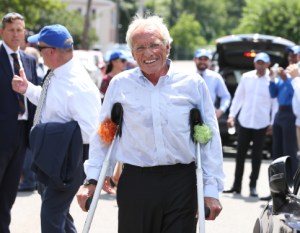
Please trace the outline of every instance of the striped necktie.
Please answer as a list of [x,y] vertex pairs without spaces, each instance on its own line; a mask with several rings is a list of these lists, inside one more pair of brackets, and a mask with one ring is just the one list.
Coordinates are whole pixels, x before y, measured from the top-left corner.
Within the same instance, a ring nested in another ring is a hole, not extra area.
[[[13,58],[13,62],[14,74],[20,76],[19,69],[20,71],[20,64],[19,62],[17,53],[12,53],[11,55]],[[19,107],[18,110],[20,115],[24,114],[25,110],[24,97],[22,94],[17,93]]]
[[43,82],[41,94],[39,99],[38,103],[34,117],[33,126],[34,126],[39,123],[40,123],[42,110],[45,103],[46,97],[48,86],[49,86],[51,77],[55,76],[54,75],[54,74],[51,70],[45,78]]

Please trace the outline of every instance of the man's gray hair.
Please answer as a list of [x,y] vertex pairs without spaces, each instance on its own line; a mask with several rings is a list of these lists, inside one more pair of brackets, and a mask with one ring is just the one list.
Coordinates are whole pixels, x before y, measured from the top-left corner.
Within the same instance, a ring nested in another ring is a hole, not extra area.
[[153,15],[142,17],[138,15],[136,15],[133,19],[128,28],[126,35],[126,41],[131,51],[133,47],[132,42],[132,38],[134,34],[134,33],[137,29],[146,27],[149,28],[153,28],[158,30],[161,37],[162,42],[166,45],[167,44],[171,44],[172,40],[168,29],[166,25],[163,21],[163,18],[159,17],[160,16]]

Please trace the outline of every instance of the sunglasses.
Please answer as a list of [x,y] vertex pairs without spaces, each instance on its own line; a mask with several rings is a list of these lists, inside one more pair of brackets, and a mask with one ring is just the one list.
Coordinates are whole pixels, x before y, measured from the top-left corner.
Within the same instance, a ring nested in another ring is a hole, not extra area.
[[55,49],[55,47],[45,46],[37,46],[37,48],[40,52],[44,49],[50,48]]
[[126,63],[128,61],[125,59],[121,59],[119,60],[123,63]]

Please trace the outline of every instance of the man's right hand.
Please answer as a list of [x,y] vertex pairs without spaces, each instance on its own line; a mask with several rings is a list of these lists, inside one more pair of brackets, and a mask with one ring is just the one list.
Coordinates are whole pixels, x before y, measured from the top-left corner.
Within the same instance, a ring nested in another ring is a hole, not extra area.
[[24,94],[26,92],[28,85],[28,81],[26,77],[25,73],[23,69],[20,69],[20,76],[16,75],[15,74],[12,80],[12,89],[16,92],[21,93],[19,94]]
[[76,195],[77,199],[77,201],[81,209],[86,212],[89,211],[86,208],[86,202],[89,197],[92,197],[95,191],[96,186],[91,184],[87,186],[83,185],[80,187]]

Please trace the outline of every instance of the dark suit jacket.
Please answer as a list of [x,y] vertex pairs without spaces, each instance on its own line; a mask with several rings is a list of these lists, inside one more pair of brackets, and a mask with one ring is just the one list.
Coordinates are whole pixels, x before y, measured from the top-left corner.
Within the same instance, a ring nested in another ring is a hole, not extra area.
[[36,125],[32,130],[30,134],[30,146],[33,156],[33,169],[37,175],[37,179],[43,183],[56,189],[64,190],[70,187],[76,181],[76,177],[81,177],[81,173],[83,173],[83,145],[80,127],[76,121],[72,121],[65,123],[50,122]]
[[[12,89],[12,85],[13,71],[9,59],[8,55],[3,45],[1,45],[0,48],[0,148],[4,149],[14,147],[17,143],[16,138],[17,130],[18,108],[18,103],[17,94]],[[34,84],[38,84],[38,79],[36,71],[36,64],[35,59],[31,56],[26,54],[22,51],[20,51],[20,55],[21,59],[27,79]],[[27,101],[29,120],[27,126],[27,130],[26,135],[29,135],[29,132],[32,125],[35,110],[35,106],[28,101]]]

